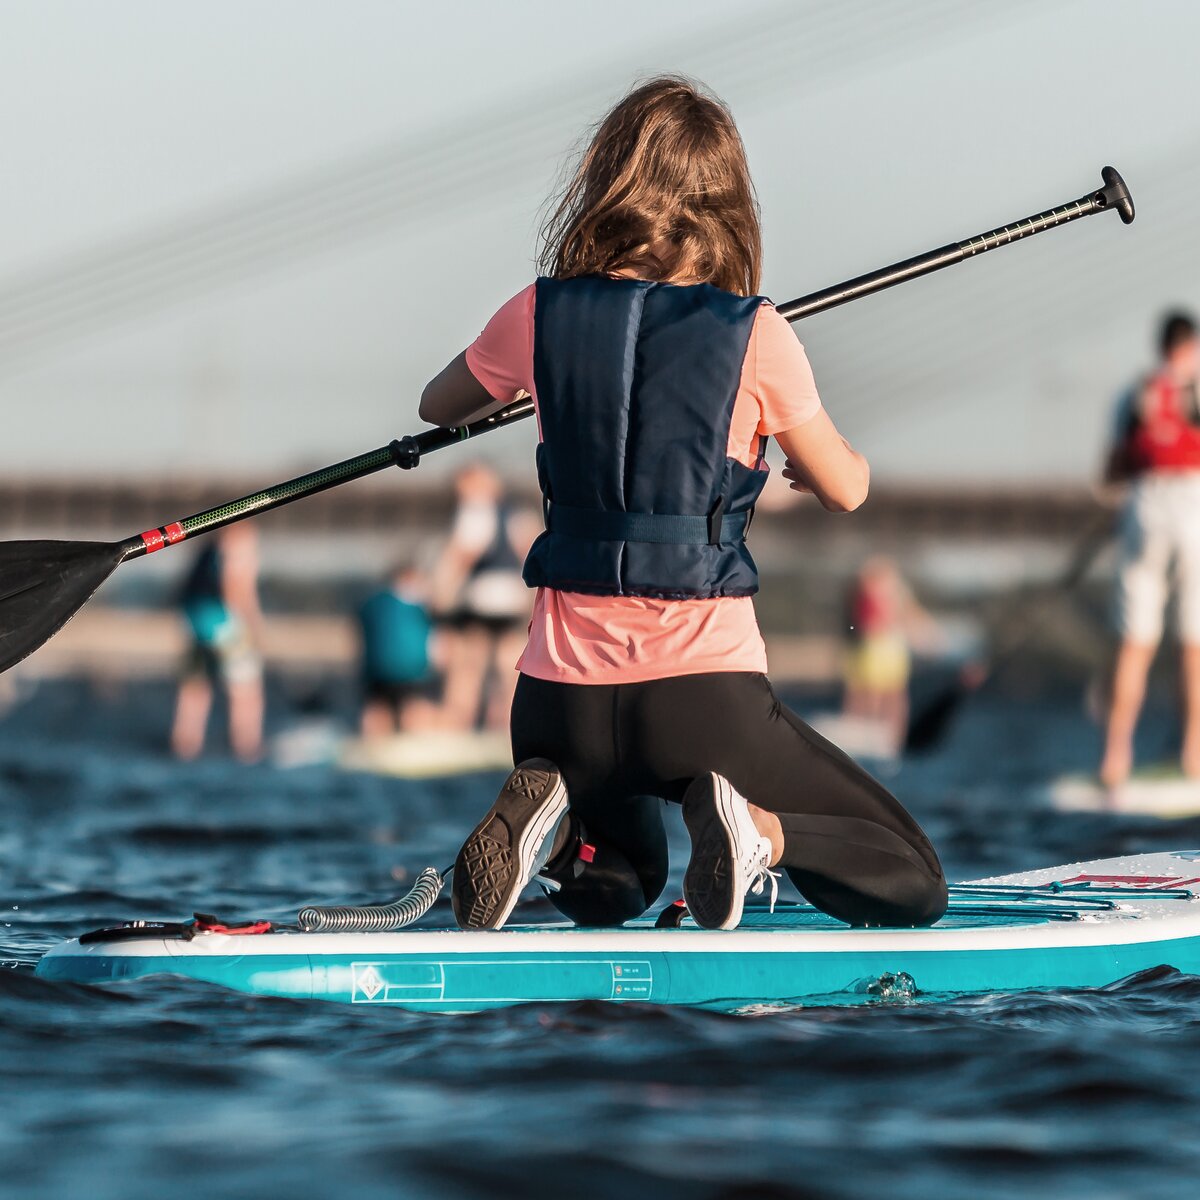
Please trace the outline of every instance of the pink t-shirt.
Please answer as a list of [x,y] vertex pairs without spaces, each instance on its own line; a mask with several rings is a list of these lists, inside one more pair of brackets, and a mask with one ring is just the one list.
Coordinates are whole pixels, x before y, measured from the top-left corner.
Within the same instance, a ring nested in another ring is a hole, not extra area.
[[[766,653],[750,597],[673,600],[580,594],[540,588],[536,596],[527,645],[517,667],[525,674],[544,680],[582,684],[632,683],[678,675],[730,671],[766,673]],[[756,463],[759,436],[772,436],[803,424],[817,415],[821,405],[807,356],[785,319],[765,303],[757,314],[745,357],[729,433],[728,456],[750,466]],[[527,391],[537,402],[533,366],[535,285],[528,286],[500,308],[466,352],[467,366],[495,401],[508,402]]]

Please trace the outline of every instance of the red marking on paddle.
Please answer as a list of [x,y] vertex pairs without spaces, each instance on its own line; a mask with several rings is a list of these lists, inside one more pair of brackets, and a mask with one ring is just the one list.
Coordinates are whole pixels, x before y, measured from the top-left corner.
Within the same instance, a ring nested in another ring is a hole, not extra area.
[[167,544],[173,545],[185,539],[186,534],[180,523],[176,522],[165,526],[163,530]]
[[1063,885],[1078,883],[1109,885],[1123,885],[1132,888],[1155,888],[1167,885],[1178,887],[1200,882],[1200,877],[1184,879],[1170,876],[1081,874],[1058,882]]
[[146,548],[146,554],[153,553],[161,549],[165,545],[163,533],[161,529],[154,529],[142,533],[141,537]]
[[591,863],[594,861],[596,850],[595,846],[585,843],[581,843],[578,854],[578,858],[585,863]]

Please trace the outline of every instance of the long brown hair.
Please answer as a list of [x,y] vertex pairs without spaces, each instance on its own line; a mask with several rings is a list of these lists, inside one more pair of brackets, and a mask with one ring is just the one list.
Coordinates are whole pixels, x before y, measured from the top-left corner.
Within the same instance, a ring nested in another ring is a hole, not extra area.
[[758,207],[741,138],[728,108],[699,85],[682,77],[658,77],[635,88],[603,119],[543,229],[542,273],[559,279],[629,270],[645,278],[707,282],[733,293],[750,296],[758,291],[761,269],[761,235]]

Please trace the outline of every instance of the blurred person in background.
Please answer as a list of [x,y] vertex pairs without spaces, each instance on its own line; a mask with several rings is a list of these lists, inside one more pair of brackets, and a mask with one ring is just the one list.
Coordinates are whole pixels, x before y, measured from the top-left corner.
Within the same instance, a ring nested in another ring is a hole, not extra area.
[[364,737],[384,736],[404,730],[431,725],[434,707],[423,693],[430,679],[432,625],[427,609],[427,583],[415,566],[407,565],[396,568],[388,585],[371,595],[359,610],[364,698],[361,715],[361,732]]
[[1182,658],[1184,732],[1181,759],[1185,774],[1200,779],[1200,405],[1197,395],[1200,343],[1194,316],[1172,311],[1161,322],[1159,368],[1120,403],[1106,470],[1106,482],[1130,484],[1122,513],[1115,611],[1120,643],[1113,672],[1100,779],[1108,788],[1120,785],[1132,772],[1134,734],[1144,699],[1148,674],[1163,631],[1163,618],[1173,582],[1176,594]]
[[467,465],[455,478],[457,506],[451,533],[434,573],[434,596],[445,627],[446,656],[442,714],[449,728],[475,729],[481,721],[490,729],[506,729],[517,677],[516,664],[522,648],[531,606],[521,573],[523,561],[535,534],[506,501],[503,482],[489,466],[478,462]]
[[234,524],[216,533],[198,554],[181,590],[180,605],[192,639],[177,697],[171,744],[176,757],[187,760],[197,758],[204,747],[214,691],[218,685],[224,689],[228,706],[230,744],[237,758],[250,763],[261,756],[264,712],[262,662],[258,647],[261,640],[262,618],[257,585],[259,564],[256,533],[248,524]]
[[909,716],[909,685],[911,674],[911,643],[916,640],[927,642],[936,640],[937,632],[932,620],[915,599],[894,562],[887,557],[872,557],[861,565],[850,592],[849,641],[844,670],[844,710],[847,715],[878,721],[887,728],[890,745],[897,751],[903,743]]

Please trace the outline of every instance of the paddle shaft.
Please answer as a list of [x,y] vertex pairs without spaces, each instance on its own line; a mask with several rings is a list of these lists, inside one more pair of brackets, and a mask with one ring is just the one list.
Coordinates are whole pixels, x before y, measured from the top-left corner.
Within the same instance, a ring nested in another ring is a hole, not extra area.
[[[530,416],[534,410],[533,401],[526,396],[484,418],[461,427],[432,429],[358,456],[137,535],[122,543],[124,562],[393,466],[414,468],[424,454],[473,438]],[[1102,170],[1103,187],[1074,201],[892,265],[779,306],[778,311],[789,321],[799,320],[955,264],[988,251],[1102,211],[1116,210],[1126,225],[1134,219],[1134,209],[1128,190],[1119,174],[1109,166]]]
[[416,466],[422,455],[458,443],[529,416],[535,411],[532,399],[526,397],[466,426],[430,429],[416,435],[397,440],[388,445],[226,503],[127,539],[122,544],[124,561],[143,556],[196,535],[205,533],[394,466],[409,468]]

